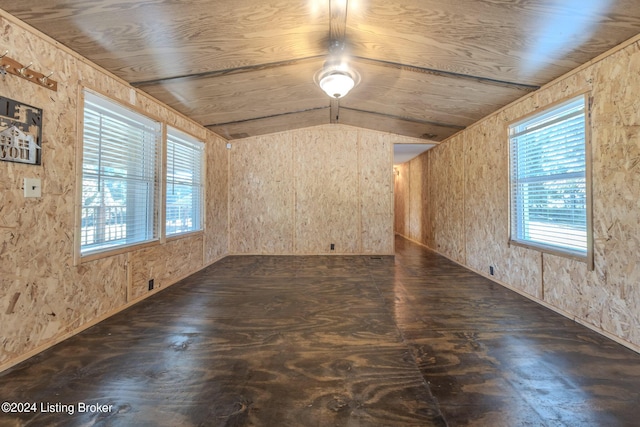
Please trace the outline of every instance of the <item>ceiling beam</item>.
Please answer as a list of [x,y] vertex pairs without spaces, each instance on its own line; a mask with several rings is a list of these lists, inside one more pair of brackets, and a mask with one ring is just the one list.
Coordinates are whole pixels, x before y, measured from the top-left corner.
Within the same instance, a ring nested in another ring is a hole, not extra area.
[[[259,64],[212,71],[182,75],[143,81],[130,82],[132,86],[137,87],[153,85],[159,84],[170,81],[189,80],[195,79],[216,77],[270,69],[287,66],[292,66],[303,63],[325,59],[327,55],[317,55],[313,56],[289,60],[263,64]],[[435,75],[460,79],[467,79],[487,84],[491,84],[503,87],[513,88],[527,92],[531,92],[540,88],[540,86],[505,81],[478,76],[470,75],[435,69],[420,67],[399,63],[357,56],[350,57],[357,61],[397,69],[424,74]]]
[[[329,55],[338,55],[345,47],[346,30],[347,22],[348,0],[329,0],[330,12],[329,32],[330,38]],[[330,102],[330,123],[338,123],[339,119],[339,100],[331,97]]]
[[[340,107],[342,109],[359,113],[375,115],[392,119],[425,125],[435,126],[459,130],[465,129],[465,126],[463,126],[447,123],[443,123],[406,117],[391,115],[379,112],[346,107]],[[209,124],[204,125],[206,128],[233,125],[255,121],[292,115],[313,111],[319,111],[327,108],[326,106],[307,109],[277,114],[234,121],[221,123]],[[330,106],[330,123],[338,123],[339,117],[337,113],[339,105],[339,100],[332,98]]]
[[465,129],[465,126],[456,125],[454,124],[442,123],[406,117],[391,115],[379,112],[365,110],[347,107],[341,107],[341,109],[361,113],[381,116],[392,119],[415,123],[419,124],[435,126],[454,129],[461,130]]
[[441,70],[414,66],[405,64],[357,56],[352,56],[351,58],[357,61],[396,69],[425,74],[434,75],[459,79],[467,79],[482,83],[517,89],[527,92],[531,92],[539,89],[540,86],[524,84],[515,82],[504,81],[490,78],[465,74]]
[[188,74],[155,79],[151,80],[131,82],[130,84],[136,87],[160,84],[169,81],[190,80],[204,78],[216,77],[243,73],[270,69],[287,66],[292,66],[307,62],[315,61],[326,58],[326,55],[316,55],[314,56],[305,57],[289,60],[263,64],[259,64],[205,72]]
[[339,99],[334,98],[330,98],[330,123],[338,123],[339,119]]
[[244,123],[261,120],[280,117],[290,115],[298,114],[312,111],[316,111],[323,110],[329,108],[326,106],[321,106],[323,107],[318,107],[277,114],[271,115],[240,120],[222,123],[211,124],[203,125],[206,127],[214,127],[225,126]]

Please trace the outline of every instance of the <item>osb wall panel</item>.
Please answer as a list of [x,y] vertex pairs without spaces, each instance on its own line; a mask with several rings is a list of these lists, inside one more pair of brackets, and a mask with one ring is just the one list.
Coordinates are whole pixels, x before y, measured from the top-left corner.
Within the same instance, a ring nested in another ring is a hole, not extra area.
[[[105,300],[103,282],[112,282],[123,270],[117,266],[99,282],[95,278],[102,275],[79,275],[72,267],[75,188],[75,157],[76,105],[77,101],[74,70],[78,67],[77,61],[38,38],[34,37],[2,18],[0,44],[10,52],[10,56],[23,63],[32,62],[35,70],[55,70],[59,91],[53,92],[11,75],[1,81],[2,95],[43,109],[43,124],[42,165],[38,166],[0,162],[0,183],[2,194],[0,209],[1,250],[0,277],[2,284],[0,291],[0,323],[3,329],[0,365],[65,332],[83,319],[90,319],[93,313],[124,302],[124,293],[116,291],[114,300]],[[35,199],[23,198],[22,182],[25,177],[42,179],[42,197]],[[77,286],[84,289],[77,294]],[[76,282],[81,276],[84,282]]]
[[285,134],[277,134],[281,136],[263,136],[233,141],[230,153],[230,180],[229,187],[230,219],[230,252],[257,254],[265,253],[284,254],[293,252],[294,208],[293,165],[294,142],[292,137]]
[[335,245],[334,253],[357,253],[361,251],[359,201],[359,170],[358,131],[339,128],[335,130],[329,127],[296,132],[295,155],[295,179],[296,209],[295,247],[297,253],[306,254],[330,253],[331,242]]
[[545,300],[612,334],[636,345],[640,344],[640,270],[637,260],[640,247],[640,213],[638,199],[640,192],[640,102],[640,76],[631,70],[640,65],[639,44],[635,43],[586,69],[574,75],[571,80],[560,82],[557,92],[564,88],[566,92],[591,87],[592,105],[591,123],[592,147],[594,262],[595,270],[588,272],[581,264],[545,256]]
[[207,156],[206,171],[207,181],[205,201],[206,205],[205,214],[205,222],[206,226],[204,243],[205,247],[205,264],[209,264],[217,260],[229,252],[228,213],[228,151],[226,147],[226,140],[214,135],[210,134],[207,149]]
[[[434,241],[427,236],[427,245],[487,275],[489,265],[494,266],[497,280],[541,300],[570,316],[616,337],[634,349],[640,348],[640,270],[637,259],[640,248],[640,142],[638,104],[640,97],[640,75],[632,71],[640,68],[640,54],[638,43],[634,43],[587,67],[564,78],[477,124],[426,153],[428,168],[429,205],[433,210],[422,215],[434,228]],[[515,246],[508,247],[508,140],[505,127],[508,123],[553,103],[586,91],[592,96],[591,131],[592,137],[593,225],[595,271],[588,271],[585,263]],[[402,191],[415,186],[420,175],[412,162],[412,182],[402,185]],[[458,231],[460,223],[464,224],[464,239]],[[418,218],[412,208],[410,222]],[[460,187],[460,176],[464,176],[464,189]],[[460,244],[464,244],[466,250],[460,251]],[[465,215],[457,215],[462,207]]]
[[392,167],[393,159],[393,144],[388,136],[380,133],[361,130],[359,134],[359,149],[360,172],[359,176],[362,253],[383,254],[390,254],[394,252],[393,225],[393,171]]
[[409,208],[410,202],[410,181],[409,177],[410,165],[410,161],[394,166],[395,171],[398,173],[394,175],[394,231],[402,236],[409,237],[408,225],[410,221],[410,212]]
[[636,346],[640,345],[640,292],[637,285],[640,281],[640,269],[637,262],[637,256],[640,245],[640,217],[638,199],[640,184],[638,169],[640,162],[640,138],[638,134],[640,119],[637,100],[640,95],[640,78],[632,70],[640,65],[640,56],[637,42],[537,93],[527,101],[527,106],[518,104],[503,113],[510,119],[581,92],[588,91],[592,99],[591,129],[592,137],[593,222],[595,271],[588,271],[585,264],[561,257],[543,255],[544,300],[550,304],[579,319]]
[[[616,337],[634,349],[640,348],[640,266],[638,259],[640,247],[640,117],[638,113],[640,94],[640,74],[634,71],[640,69],[640,48],[636,42],[548,86],[474,125],[421,156],[426,158],[428,199],[423,211],[417,211],[417,194],[426,182],[416,160],[400,168],[401,173],[407,172],[411,178],[395,180],[395,231],[406,235],[486,275],[490,266],[494,266],[496,280],[557,308],[566,314]],[[595,269],[589,272],[585,263],[508,244],[509,185],[507,124],[556,102],[587,91],[592,99],[591,120],[594,260]],[[416,239],[417,223],[427,229],[427,235]],[[464,189],[460,186],[464,176]]]
[[139,298],[148,292],[148,286],[149,280],[154,279],[154,289],[162,288],[168,286],[198,270],[204,265],[203,258],[203,235],[195,235],[194,236],[168,241],[164,244],[159,246],[136,251],[131,253],[129,266],[132,277],[129,299],[134,300]]
[[[13,270],[3,268],[0,272],[0,321],[2,325],[2,349],[0,362],[4,364],[27,353],[43,343],[52,342],[59,337],[72,332],[84,324],[112,311],[126,303],[126,286],[127,280],[126,255],[115,256],[84,265],[74,269],[69,269],[53,264],[50,259],[57,253],[37,254],[38,250],[32,251],[31,256],[35,251],[38,258],[33,266],[29,267],[21,260],[13,259],[9,254],[24,255],[27,251],[22,249],[20,245],[7,244],[3,236],[1,251],[3,262],[8,262],[17,267]],[[47,248],[43,245],[25,238],[24,243],[33,244],[32,248]],[[18,228],[11,232],[20,232]]]
[[494,116],[467,132],[467,143],[465,153],[465,171],[467,178],[465,182],[465,227],[467,258],[467,264],[476,270],[488,273],[490,265],[494,267],[496,278],[506,280],[504,276],[509,270],[506,264],[508,248],[508,182],[505,178],[508,166],[508,160],[503,133],[506,128]]
[[443,144],[433,148],[427,152],[430,157],[428,180],[430,184],[429,193],[431,198],[432,216],[434,231],[434,249],[446,256],[460,263],[465,263],[464,224],[464,139],[463,134],[458,134]]
[[435,161],[436,155],[430,150],[422,154],[426,156],[427,173],[426,180],[428,188],[429,199],[427,204],[429,208],[422,215],[428,231],[427,235],[426,246],[435,250],[436,246],[436,214],[438,210],[438,206],[435,202],[437,194],[435,187],[436,183],[432,178],[435,167]]
[[545,301],[568,313],[583,313],[580,317],[594,325],[601,326],[601,315],[604,302],[605,290],[590,286],[587,280],[588,271],[585,263],[543,253],[543,263],[544,297]]
[[435,211],[432,207],[433,202],[429,196],[432,183],[429,176],[429,165],[431,156],[429,150],[411,160],[394,167],[399,172],[395,177],[394,195],[395,217],[394,221],[395,232],[410,239],[430,247],[434,247],[433,218]]
[[[230,253],[285,254],[393,253],[392,167],[391,142],[387,134],[365,131],[343,125],[326,125],[234,141],[230,154]],[[329,248],[332,242],[335,246],[334,252]]]
[[540,256],[539,252],[516,246],[509,246],[509,217],[508,144],[506,140],[506,125],[500,116],[493,116],[466,132],[465,159],[465,235],[467,266],[488,275],[490,266],[494,268],[494,278],[537,298],[543,298]]
[[[76,201],[76,148],[80,146],[77,140],[78,95],[83,84],[119,100],[137,105],[149,113],[197,136],[207,135],[207,131],[137,92],[122,82],[52,43],[25,25],[17,23],[0,11],[0,43],[10,56],[25,64],[33,62],[32,69],[44,72],[55,71],[54,77],[58,84],[58,92],[51,91],[9,74],[0,81],[2,95],[43,109],[43,124],[42,165],[36,166],[0,161],[0,271],[0,322],[2,326],[0,370],[22,357],[43,348],[95,321],[118,310],[126,304],[130,273],[127,269],[131,253],[112,256],[78,265],[74,264],[75,205]],[[193,251],[202,260],[202,241],[199,245],[175,244],[175,253],[162,245],[144,251],[140,258],[132,256],[139,263],[168,256],[171,272],[161,271],[165,286],[172,277],[181,275],[185,270],[171,263],[173,256],[180,260],[184,250]],[[42,179],[42,198],[24,199],[22,182],[25,177]],[[195,268],[195,257],[185,268]]]
[[409,232],[408,237],[413,240],[426,244],[429,239],[430,224],[428,220],[430,209],[430,204],[428,200],[429,188],[429,183],[427,182],[428,172],[428,155],[424,154],[412,159],[409,163],[410,185],[409,191],[410,195],[409,208],[410,213],[409,218]]
[[[640,250],[640,118],[638,101],[640,97],[640,77],[636,71],[640,65],[640,50],[636,42],[581,73],[586,75],[582,80],[593,80],[592,140],[593,164],[593,198],[595,270],[586,277],[590,287],[603,289],[604,294],[601,316],[603,329],[640,346],[640,268],[638,261]],[[589,314],[589,307],[584,305],[579,313],[581,318]]]

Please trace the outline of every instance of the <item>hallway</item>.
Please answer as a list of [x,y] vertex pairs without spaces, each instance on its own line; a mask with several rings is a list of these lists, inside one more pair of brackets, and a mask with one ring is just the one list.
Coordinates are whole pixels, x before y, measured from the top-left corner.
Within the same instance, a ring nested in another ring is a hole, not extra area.
[[640,399],[640,355],[398,236],[395,258],[368,256],[230,256],[0,375],[0,400],[35,404],[35,410],[22,413],[0,413],[0,426],[508,426],[636,426]]

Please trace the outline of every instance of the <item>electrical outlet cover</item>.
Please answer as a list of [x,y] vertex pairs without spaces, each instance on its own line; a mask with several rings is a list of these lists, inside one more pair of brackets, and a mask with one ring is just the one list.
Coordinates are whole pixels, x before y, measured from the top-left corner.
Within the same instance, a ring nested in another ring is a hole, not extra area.
[[38,178],[24,178],[24,198],[36,198],[41,197],[42,193],[41,188],[41,180]]

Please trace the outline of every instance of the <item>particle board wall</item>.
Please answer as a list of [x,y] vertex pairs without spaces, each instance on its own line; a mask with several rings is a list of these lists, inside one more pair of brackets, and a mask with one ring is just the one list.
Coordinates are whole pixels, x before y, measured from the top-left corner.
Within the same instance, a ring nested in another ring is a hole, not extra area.
[[[365,254],[369,253],[393,254],[392,166],[391,143],[387,135],[338,125],[326,125],[310,128],[238,140],[234,140],[230,155],[230,249],[232,253],[275,254]],[[330,243],[335,244],[335,250],[331,252]]]
[[[45,72],[55,71],[54,77],[58,84],[58,91],[54,92],[11,75],[0,80],[0,94],[43,109],[43,123],[42,164],[38,166],[0,161],[0,323],[2,327],[0,358],[0,371],[128,306],[135,298],[148,296],[147,283],[151,277],[158,281],[156,286],[165,287],[226,254],[226,180],[207,183],[207,204],[225,212],[225,221],[212,221],[205,232],[149,247],[78,264],[74,261],[77,182],[76,154],[81,145],[77,137],[78,104],[79,94],[84,85],[120,101],[131,104],[166,123],[207,141],[207,154],[215,162],[222,158],[219,152],[221,143],[207,130],[140,92],[0,10],[0,46],[9,51],[9,55],[25,65],[33,61],[32,69]],[[40,178],[42,182],[42,198],[24,199],[22,186],[23,178]],[[208,166],[209,175],[217,178],[226,176],[226,163]],[[217,236],[223,236],[216,247]]]
[[130,300],[136,300],[148,293],[148,279],[154,279],[154,289],[159,289],[170,285],[198,270],[204,265],[203,258],[203,236],[200,234],[189,237],[169,240],[165,244],[131,252],[129,264],[132,274],[132,281],[130,287]]
[[464,155],[465,183],[465,198],[464,202],[465,218],[465,243],[467,255],[467,265],[477,271],[489,274],[489,269],[493,266],[495,279],[510,284],[523,292],[538,298],[542,298],[542,289],[540,253],[523,247],[509,247],[507,243],[509,238],[509,210],[508,153],[505,149],[504,138],[507,131],[505,122],[494,116],[479,124],[466,133],[467,142]]
[[424,242],[432,240],[431,234],[432,230],[430,227],[431,222],[427,220],[431,211],[431,205],[429,201],[429,186],[426,181],[429,175],[428,162],[428,156],[418,156],[411,160],[409,164],[410,181],[411,185],[409,190],[410,194],[409,201],[411,214],[409,220],[409,238],[415,241],[419,241]]
[[398,173],[395,177],[395,232],[414,241],[424,243],[433,240],[431,226],[432,222],[429,217],[431,213],[431,202],[428,197],[429,185],[427,181],[429,177],[429,156],[425,153],[395,167]]
[[230,252],[238,254],[248,253],[253,254],[287,254],[293,252],[294,226],[294,210],[295,196],[293,184],[294,176],[294,140],[286,134],[277,134],[282,137],[268,135],[233,141],[230,156],[229,200],[230,206]]
[[417,241],[422,241],[424,237],[421,232],[423,220],[422,215],[425,204],[422,198],[422,192],[426,187],[424,174],[422,173],[427,172],[422,168],[421,162],[415,161],[409,161],[408,168],[408,172],[410,185],[408,190],[408,209],[409,213],[406,226],[409,239]]
[[[640,95],[640,48],[636,38],[477,123],[422,155],[429,165],[428,179],[414,172],[405,188],[415,187],[414,179],[422,179],[429,192],[429,203],[437,212],[419,217],[412,209],[410,221],[423,221],[425,227],[434,227],[435,241],[419,240],[423,244],[489,277],[488,266],[495,266],[495,275],[491,278],[548,306],[567,316],[596,330],[635,350],[640,351],[640,267],[638,261],[640,238],[640,117],[638,110]],[[550,104],[586,91],[590,94],[592,107],[590,120],[592,165],[594,257],[595,270],[589,272],[586,263],[508,244],[508,212],[509,188],[507,124]],[[458,225],[462,218],[464,232],[458,237]],[[457,215],[455,208],[463,211],[464,215]],[[460,176],[464,177],[462,190],[460,186]]]
[[330,253],[330,244],[335,244],[335,253],[361,253],[359,202],[359,162],[358,131],[354,129],[346,129],[334,131],[327,127],[323,130],[297,132],[298,136],[295,143],[295,193],[296,197],[295,210],[295,248],[297,253],[305,254]]
[[429,192],[430,198],[429,203],[432,208],[430,216],[433,222],[433,247],[442,254],[460,263],[465,264],[464,219],[464,154],[465,134],[458,134],[447,141],[445,145],[440,144],[428,151],[430,157],[427,181],[430,185]]
[[411,219],[411,215],[409,210],[410,206],[410,181],[409,177],[410,169],[410,162],[406,162],[395,166],[395,170],[397,174],[394,179],[394,231],[396,233],[409,238],[408,224]]
[[[640,346],[640,267],[638,260],[640,245],[640,118],[639,110],[640,78],[637,71],[640,66],[640,47],[638,41],[575,75],[570,83],[575,87],[592,86],[593,106],[592,110],[593,200],[595,269],[585,276],[590,295],[601,295],[602,305],[596,318],[588,319],[605,330]],[[581,319],[587,317],[594,309],[588,304],[582,304],[578,312]],[[567,294],[572,290],[568,288],[561,294]]]
[[390,254],[394,252],[393,234],[393,175],[391,165],[393,161],[393,136],[365,130],[359,130],[359,185],[360,199],[359,211],[361,218],[360,230],[361,236],[361,253],[382,254]]
[[228,211],[229,202],[228,179],[229,173],[227,140],[209,132],[208,137],[206,171],[207,181],[205,201],[205,232],[204,263],[208,265],[228,254],[229,249],[229,220]]

